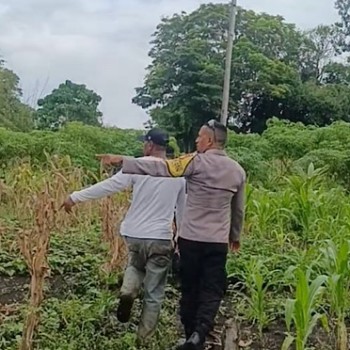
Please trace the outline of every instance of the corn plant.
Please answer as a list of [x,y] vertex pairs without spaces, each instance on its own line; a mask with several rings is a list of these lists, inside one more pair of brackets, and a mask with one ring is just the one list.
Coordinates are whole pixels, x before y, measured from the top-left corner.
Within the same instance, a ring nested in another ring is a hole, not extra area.
[[126,247],[124,241],[120,236],[115,233],[120,231],[119,230],[122,219],[125,215],[129,205],[121,205],[115,206],[111,197],[107,197],[102,200],[101,206],[102,228],[103,236],[103,240],[108,246],[108,261],[102,266],[102,270],[109,274],[113,271],[116,271],[124,265],[126,257]]
[[285,208],[281,208],[279,203],[276,199],[276,194],[272,192],[266,191],[255,191],[255,197],[250,198],[247,202],[247,221],[250,225],[250,231],[254,231],[254,236],[264,237],[271,232],[271,228],[277,221],[282,222],[287,216],[287,214],[290,215]]
[[319,169],[315,170],[312,162],[309,166],[306,174],[295,175],[286,178],[293,199],[290,204],[291,204],[290,213],[293,218],[295,223],[299,227],[297,227],[301,232],[301,237],[304,244],[309,243],[310,237],[313,227],[317,221],[317,217],[314,216],[315,208],[320,204],[318,201],[318,192],[314,189],[321,186],[325,171],[324,169]]
[[264,272],[263,262],[260,260],[256,260],[258,261],[252,259],[248,265],[247,276],[247,286],[249,290],[250,317],[257,322],[260,337],[262,340],[263,330],[269,323],[273,319],[269,315],[267,311],[268,306],[267,303],[267,291],[270,285],[269,281],[271,273],[267,273],[266,268]]
[[349,304],[348,301],[348,291],[350,287],[350,269],[349,265],[350,247],[350,241],[344,241],[338,248],[334,242],[330,240],[326,242],[327,246],[321,250],[323,257],[321,261],[322,266],[325,270],[328,277],[327,282],[327,286],[330,299],[331,311],[337,320],[337,348],[340,350],[348,350],[347,339],[347,331],[345,323],[345,315]]
[[49,274],[49,268],[47,260],[51,231],[53,225],[54,207],[53,200],[48,190],[48,185],[46,188],[38,197],[35,202],[34,215],[35,213],[35,224],[33,228],[23,231],[19,238],[19,244],[21,252],[28,266],[31,276],[29,311],[24,324],[22,340],[20,350],[29,350],[33,349],[33,338],[39,322],[40,315],[39,311],[44,297],[43,292],[45,279]]
[[[323,286],[327,279],[327,277],[323,275],[317,276],[314,280],[310,281],[310,269],[306,273],[299,268],[296,272],[297,281],[296,288],[295,299],[288,299],[285,308],[285,318],[288,334],[282,346],[282,350],[288,350],[294,341],[296,345],[296,350],[304,350],[308,339],[317,323],[320,319],[326,328],[327,321],[325,316],[317,312],[316,308],[318,300],[324,290],[324,286]],[[291,333],[292,320],[295,327],[295,335]]]

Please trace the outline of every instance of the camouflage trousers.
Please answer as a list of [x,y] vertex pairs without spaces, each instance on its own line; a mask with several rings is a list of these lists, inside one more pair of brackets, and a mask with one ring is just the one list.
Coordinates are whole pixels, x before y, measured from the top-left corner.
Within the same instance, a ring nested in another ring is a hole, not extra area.
[[142,286],[144,290],[143,306],[137,334],[138,338],[143,341],[148,339],[154,334],[159,319],[162,303],[164,299],[167,275],[171,262],[173,250],[173,246],[171,240],[140,239],[137,238],[125,237],[129,252],[128,255],[128,263],[125,272],[123,282],[121,289],[121,295],[129,295],[134,299],[137,297]]

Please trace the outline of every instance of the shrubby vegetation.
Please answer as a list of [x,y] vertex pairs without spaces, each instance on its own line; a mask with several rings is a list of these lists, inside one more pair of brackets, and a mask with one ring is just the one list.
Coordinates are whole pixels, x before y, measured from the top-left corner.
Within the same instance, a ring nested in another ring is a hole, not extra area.
[[90,170],[98,170],[98,164],[94,155],[101,153],[124,153],[127,155],[136,156],[142,154],[142,144],[136,141],[141,132],[130,130],[123,130],[116,128],[102,128],[89,126],[77,123],[72,123],[56,132],[52,131],[34,131],[27,133],[16,132],[5,129],[0,129],[0,161],[4,166],[20,159],[27,159],[38,165],[46,165],[48,155],[69,155],[74,165],[82,166]]
[[[247,171],[251,182],[259,182],[264,185],[268,185],[273,176],[287,174],[299,168],[306,169],[311,162],[318,168],[326,167],[328,176],[345,186],[349,185],[350,157],[348,150],[350,146],[350,124],[343,122],[337,122],[325,127],[306,126],[276,119],[271,119],[266,130],[261,134],[251,134],[247,135],[230,132],[227,151],[230,156],[240,162]],[[68,155],[71,159],[73,164],[92,171],[97,171],[99,166],[94,156],[99,153],[112,153],[136,156],[142,155],[142,144],[136,141],[141,132],[132,130],[123,130],[116,128],[101,128],[75,123],[70,123],[58,131],[34,131],[27,133],[15,132],[0,128],[0,161],[3,167],[21,159],[27,159],[37,165],[47,165],[48,156],[57,156]],[[176,148],[176,153],[180,152]]]

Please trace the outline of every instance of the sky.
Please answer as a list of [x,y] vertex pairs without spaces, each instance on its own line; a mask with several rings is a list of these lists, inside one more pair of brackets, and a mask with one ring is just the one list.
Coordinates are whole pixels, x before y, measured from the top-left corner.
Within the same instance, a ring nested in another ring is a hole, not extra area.
[[[24,101],[34,107],[38,98],[42,98],[67,79],[76,83],[85,84],[103,97],[100,108],[103,113],[103,120],[106,125],[113,125],[123,128],[142,128],[144,123],[148,118],[145,112],[139,107],[132,104],[131,100],[135,93],[135,87],[142,85],[146,67],[149,63],[148,53],[152,33],[162,17],[183,11],[189,12],[196,9],[200,4],[228,2],[228,0],[215,1],[191,0],[0,0],[0,55],[6,62],[6,66],[15,71],[20,78]],[[289,22],[296,23],[299,28],[308,29],[320,24],[330,24],[339,19],[333,5],[334,0],[238,0],[238,4],[245,8],[276,15],[281,15]]]

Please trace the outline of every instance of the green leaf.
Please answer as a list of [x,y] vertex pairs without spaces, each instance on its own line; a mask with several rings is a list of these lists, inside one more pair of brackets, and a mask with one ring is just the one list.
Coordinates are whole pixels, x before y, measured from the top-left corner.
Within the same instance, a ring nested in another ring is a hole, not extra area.
[[291,336],[293,335],[288,334],[284,341],[282,345],[281,350],[289,350],[289,349],[295,340],[295,337]]
[[295,308],[295,303],[296,301],[291,299],[287,299],[285,309],[285,317],[286,325],[289,332],[290,330],[291,322],[292,320]]

